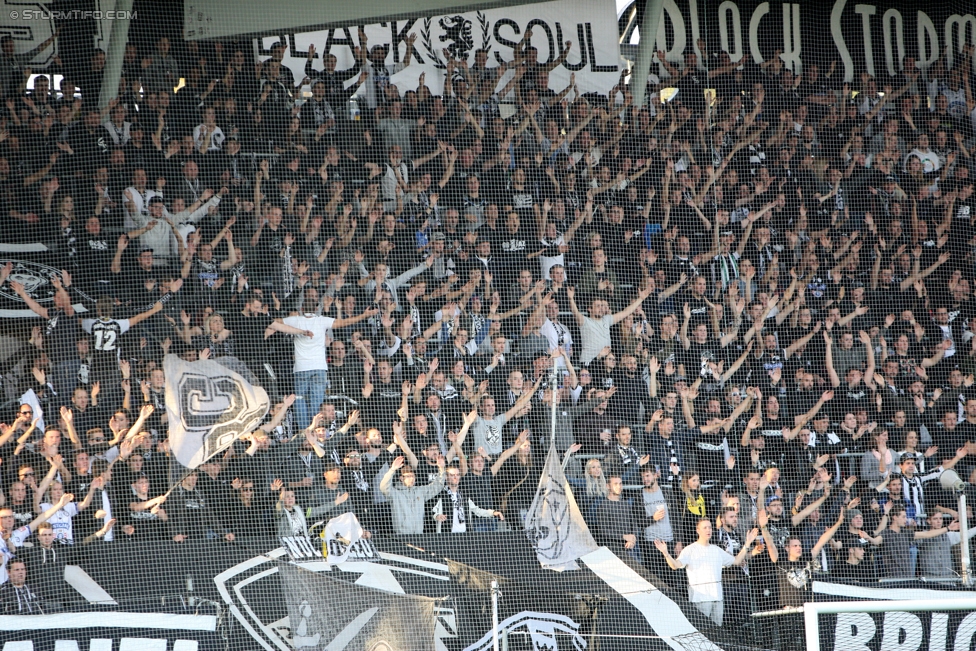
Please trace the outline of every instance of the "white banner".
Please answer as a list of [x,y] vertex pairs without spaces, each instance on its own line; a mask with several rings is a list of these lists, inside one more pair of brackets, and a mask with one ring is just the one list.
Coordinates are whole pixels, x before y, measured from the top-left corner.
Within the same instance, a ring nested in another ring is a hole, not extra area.
[[[417,36],[410,66],[391,78],[401,91],[416,89],[420,73],[426,73],[425,82],[433,94],[442,94],[446,61],[442,50],[448,49],[454,57],[473,63],[476,49],[488,49],[489,68],[513,59],[513,50],[527,29],[532,28],[531,44],[538,49],[538,61],[543,62],[555,60],[567,41],[573,42],[567,60],[550,73],[550,88],[558,92],[567,86],[573,72],[580,92],[607,92],[618,82],[621,62],[615,4],[607,1],[561,0],[501,9],[415,18],[364,26],[369,46],[385,45],[388,51],[386,64],[402,62],[407,49],[406,39],[413,32]],[[358,45],[358,28],[349,27],[288,35],[288,47],[283,63],[291,69],[297,81],[303,79],[309,44],[316,46],[314,69],[322,70],[321,56],[329,52],[337,57],[337,69],[342,70],[354,65],[352,48]],[[270,47],[280,39],[275,36],[261,39],[262,54],[270,54]],[[509,71],[500,81],[499,89],[514,73]]]
[[[215,360],[185,361],[171,353],[164,358],[166,386],[165,400],[168,417],[170,447],[177,460],[186,467],[196,468],[214,455],[226,449],[240,436],[254,430],[268,412],[270,401],[265,390],[248,382],[243,376]],[[231,362],[240,364],[235,358],[224,358]]]

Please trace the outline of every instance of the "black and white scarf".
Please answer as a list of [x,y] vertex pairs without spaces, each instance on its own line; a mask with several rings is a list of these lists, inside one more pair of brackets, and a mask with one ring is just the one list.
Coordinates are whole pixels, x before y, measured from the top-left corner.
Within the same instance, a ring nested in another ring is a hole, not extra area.
[[464,500],[459,491],[455,492],[450,490],[446,490],[451,499],[456,521],[463,526],[466,522],[466,518],[464,504]]

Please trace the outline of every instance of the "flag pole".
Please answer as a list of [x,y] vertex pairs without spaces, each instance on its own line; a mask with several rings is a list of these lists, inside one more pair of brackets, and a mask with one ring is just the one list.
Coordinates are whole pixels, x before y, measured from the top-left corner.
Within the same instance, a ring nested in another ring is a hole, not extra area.
[[498,598],[500,593],[498,581],[494,579],[492,579],[490,588],[492,608],[493,651],[500,651],[499,646],[499,629],[498,606]]

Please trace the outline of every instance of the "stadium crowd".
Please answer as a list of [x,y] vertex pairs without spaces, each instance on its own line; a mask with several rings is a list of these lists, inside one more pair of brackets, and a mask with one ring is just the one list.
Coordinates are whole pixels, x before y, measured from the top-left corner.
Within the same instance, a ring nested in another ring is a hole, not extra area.
[[[489,67],[486,51],[449,62],[442,94],[397,84],[395,75],[411,63],[412,35],[397,66],[360,31],[355,66],[337,71],[335,56],[309,48],[304,80],[283,65],[283,42],[264,60],[250,61],[251,45],[157,41],[148,52],[129,45],[118,96],[101,110],[96,106],[105,53],[92,54],[90,72],[53,88],[49,77],[29,75],[9,36],[0,41],[6,110],[0,119],[0,202],[6,242],[47,245],[54,297],[40,303],[11,262],[0,273],[0,283],[37,314],[36,326],[2,365],[3,387],[13,407],[0,436],[2,482],[0,600],[5,613],[33,613],[60,608],[64,560],[88,545],[211,539],[225,545],[244,535],[303,535],[333,516],[353,511],[368,530],[393,535],[519,530],[535,494],[552,431],[593,537],[648,573],[687,588],[690,600],[716,624],[809,600],[812,580],[875,582],[882,578],[953,577],[958,572],[960,531],[955,494],[940,488],[939,475],[951,467],[966,481],[976,473],[976,284],[971,45],[951,70],[940,59],[922,75],[910,59],[899,78],[842,83],[834,69],[807,65],[797,77],[776,56],[761,65],[705,50],[677,65],[658,55],[671,78],[652,81],[645,106],[634,106],[627,73],[607,96],[550,86],[549,74],[575,46],[567,41],[557,59],[541,62],[529,31],[507,64]],[[183,479],[171,494],[163,361],[167,353],[189,361],[236,357],[273,399],[268,422]]]

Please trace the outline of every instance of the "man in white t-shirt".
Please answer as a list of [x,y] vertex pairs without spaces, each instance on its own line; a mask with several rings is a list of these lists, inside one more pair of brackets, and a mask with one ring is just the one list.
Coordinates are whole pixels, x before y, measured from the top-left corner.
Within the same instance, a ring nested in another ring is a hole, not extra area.
[[70,494],[64,494],[56,504],[36,517],[32,522],[16,529],[13,509],[6,508],[0,509],[0,584],[5,583],[8,579],[7,565],[9,560],[13,558],[18,548],[22,547],[27,540],[40,525],[57,512],[73,501],[74,496]]
[[585,316],[579,311],[575,299],[575,287],[569,286],[567,290],[567,295],[570,301],[570,306],[580,328],[581,341],[580,363],[587,366],[600,352],[603,348],[611,346],[611,327],[619,322],[635,311],[651,293],[650,287],[646,288],[639,293],[636,299],[623,310],[611,315],[609,303],[597,294],[592,298],[589,310],[589,317]]
[[712,525],[710,520],[703,518],[698,521],[696,528],[698,540],[682,550],[677,559],[673,558],[668,551],[667,544],[662,540],[655,540],[654,544],[663,555],[672,570],[686,569],[689,587],[689,601],[718,626],[722,626],[724,610],[723,592],[721,580],[723,568],[733,565],[741,566],[745,564],[748,551],[759,534],[759,529],[752,529],[747,535],[745,543],[735,557],[719,547],[711,544]]
[[929,142],[928,135],[923,133],[918,137],[916,148],[911,151],[905,158],[903,166],[907,171],[909,160],[913,157],[918,158],[921,163],[923,173],[927,175],[932,174],[939,171],[941,167],[941,162],[937,154],[929,148]]
[[[149,220],[149,200],[156,196],[163,197],[162,187],[165,181],[161,181],[162,177],[157,180],[157,190],[147,188],[148,179],[145,169],[138,168],[133,171],[133,184],[125,189],[124,214],[124,228],[128,230],[137,229],[139,223],[146,224]],[[140,215],[142,219],[137,222],[135,217]]]
[[312,416],[324,400],[328,384],[327,377],[327,332],[334,328],[342,328],[355,324],[376,314],[378,310],[370,309],[354,317],[339,319],[316,315],[320,303],[315,299],[306,297],[302,312],[279,320],[284,324],[312,334],[305,337],[294,337],[294,357],[295,393],[298,397],[295,407],[295,412],[298,426],[303,430],[310,425]]

